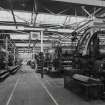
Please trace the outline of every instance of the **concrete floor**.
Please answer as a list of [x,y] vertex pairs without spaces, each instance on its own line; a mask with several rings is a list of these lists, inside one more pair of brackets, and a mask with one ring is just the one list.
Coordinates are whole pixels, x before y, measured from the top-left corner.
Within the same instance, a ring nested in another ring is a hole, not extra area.
[[101,100],[97,100],[88,102],[81,98],[79,96],[64,88],[63,83],[63,78],[52,78],[45,75],[43,79],[41,79],[40,74],[35,73],[34,70],[33,70],[28,66],[23,65],[23,67],[17,72],[18,73],[9,77],[4,81],[0,83],[0,105],[105,105],[105,102]]

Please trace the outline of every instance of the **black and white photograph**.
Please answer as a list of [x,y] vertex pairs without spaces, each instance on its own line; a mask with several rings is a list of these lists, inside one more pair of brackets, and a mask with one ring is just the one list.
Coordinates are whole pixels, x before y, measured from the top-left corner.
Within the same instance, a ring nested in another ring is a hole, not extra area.
[[105,105],[105,0],[0,0],[0,105]]

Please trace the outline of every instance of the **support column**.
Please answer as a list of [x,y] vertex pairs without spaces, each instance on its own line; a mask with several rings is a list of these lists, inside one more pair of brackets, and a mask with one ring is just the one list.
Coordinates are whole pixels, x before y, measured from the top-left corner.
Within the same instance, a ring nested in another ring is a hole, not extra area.
[[34,60],[35,50],[35,42],[33,42],[33,52],[32,56],[33,54],[33,58]]
[[16,54],[16,48],[14,48],[14,66],[15,66]]
[[5,44],[6,54],[6,69],[8,69],[8,52],[9,54],[8,49],[8,37],[6,36]]
[[41,52],[43,52],[43,31],[41,31]]
[[41,51],[40,55],[41,63],[40,61],[41,65],[41,70],[42,70],[41,74],[41,78],[45,77],[44,76],[44,68],[43,70],[44,62],[43,49],[43,31],[41,31]]

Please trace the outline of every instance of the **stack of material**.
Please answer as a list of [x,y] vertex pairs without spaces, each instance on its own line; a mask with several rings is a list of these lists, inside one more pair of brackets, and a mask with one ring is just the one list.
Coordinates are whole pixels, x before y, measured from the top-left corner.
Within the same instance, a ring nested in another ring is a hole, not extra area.
[[6,70],[0,70],[0,79],[2,79],[6,78],[9,74],[10,73]]
[[20,66],[21,65],[17,65],[15,66],[10,66],[8,67],[10,74],[14,74],[15,73],[19,70]]

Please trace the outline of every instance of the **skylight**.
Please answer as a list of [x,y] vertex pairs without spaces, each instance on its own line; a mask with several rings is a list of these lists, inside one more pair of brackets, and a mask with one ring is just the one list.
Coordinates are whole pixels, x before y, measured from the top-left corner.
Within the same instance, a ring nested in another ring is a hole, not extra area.
[[63,24],[65,19],[66,19],[66,16],[59,16],[46,14],[39,14],[37,17],[37,21],[36,22],[40,24],[49,24],[62,25]]
[[29,40],[29,35],[27,34],[28,35],[22,34],[13,34],[9,37],[11,37],[11,39],[16,39],[25,40]]
[[[83,20],[87,19],[85,17],[81,17],[75,16],[77,17],[73,16],[60,15],[56,15],[48,14],[40,13],[37,15],[36,22],[38,24],[43,24],[58,25],[62,25],[67,24],[68,25],[83,21]],[[27,22],[31,23],[32,13],[30,12],[26,12],[20,11],[22,12],[16,11],[14,11],[15,16],[16,20],[16,22]],[[7,21],[11,22],[12,21],[13,22],[14,21],[13,18],[11,11],[5,11],[1,10],[0,13],[0,21]]]

